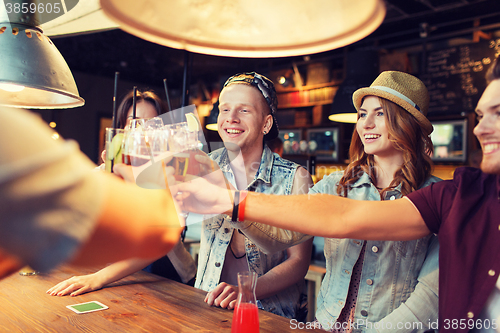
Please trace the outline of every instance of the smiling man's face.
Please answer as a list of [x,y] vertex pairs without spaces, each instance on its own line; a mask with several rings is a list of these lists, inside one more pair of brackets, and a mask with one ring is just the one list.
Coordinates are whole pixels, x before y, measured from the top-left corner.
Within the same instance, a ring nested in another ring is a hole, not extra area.
[[219,100],[218,132],[224,143],[234,143],[240,148],[242,152],[258,149],[262,150],[263,144],[264,131],[268,132],[272,124],[272,117],[269,113],[269,108],[262,94],[254,87],[244,84],[231,84],[223,89],[220,95]]
[[474,129],[474,133],[481,144],[483,156],[481,164],[481,168],[483,172],[494,174],[500,174],[500,79],[496,79],[489,84],[482,95],[477,105],[476,112],[478,120],[478,124]]

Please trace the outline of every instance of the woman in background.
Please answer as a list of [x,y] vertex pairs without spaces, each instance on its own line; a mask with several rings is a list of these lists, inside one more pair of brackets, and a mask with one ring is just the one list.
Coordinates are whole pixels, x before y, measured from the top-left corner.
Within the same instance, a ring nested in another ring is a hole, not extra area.
[[[137,89],[136,96],[136,119],[149,119],[161,115],[167,111],[164,102],[152,91],[146,91],[142,92]],[[129,91],[123,99],[117,110],[117,127],[122,129],[129,125],[132,119],[133,109],[133,91]]]
[[[411,241],[373,241],[325,238],[325,253],[327,270],[318,299],[317,321],[322,328],[333,331],[350,332],[355,328],[370,332],[369,322],[374,323],[382,320],[387,324],[378,330],[383,331],[390,326],[397,332],[398,322],[420,328],[413,331],[425,331],[430,322],[437,321],[438,305],[438,244],[433,235]],[[432,163],[428,154],[434,150],[429,135],[432,131],[432,126],[425,116],[427,112],[429,97],[426,87],[417,77],[401,72],[382,72],[370,87],[358,89],[352,96],[358,115],[356,129],[353,134],[350,147],[350,163],[345,171],[329,175],[315,185],[309,193],[335,194],[358,200],[393,200],[439,180],[431,175]],[[410,330],[404,324],[400,332]]]
[[[149,119],[160,115],[166,112],[166,107],[164,103],[154,92],[149,90],[141,92],[140,90],[136,90],[136,119]],[[117,109],[117,128],[123,129],[128,126],[133,118],[133,91],[130,91],[125,95]],[[102,161],[104,162],[106,152],[104,149],[101,154]],[[104,170],[104,163],[99,166],[100,169]]]
[[[181,240],[175,246],[167,255],[155,260],[133,259],[126,260],[112,264],[92,274],[80,276],[76,276],[61,282],[47,291],[48,294],[61,296],[69,294],[73,296],[100,289],[104,286],[131,274],[141,269],[173,280],[191,285],[194,285],[194,279],[196,272],[196,266],[192,257],[186,250]],[[136,91],[136,119],[149,119],[165,113],[166,109],[162,100],[152,91]],[[124,128],[129,125],[132,119],[133,95],[133,90],[124,97],[117,110],[117,127]],[[105,158],[105,150],[102,154],[103,161]]]

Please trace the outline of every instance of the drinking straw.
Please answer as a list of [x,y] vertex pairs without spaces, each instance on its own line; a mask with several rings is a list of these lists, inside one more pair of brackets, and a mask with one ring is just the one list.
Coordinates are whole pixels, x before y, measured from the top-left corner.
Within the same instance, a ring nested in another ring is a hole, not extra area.
[[166,111],[170,111],[172,110],[170,101],[168,89],[167,84],[167,80],[165,77],[163,80],[164,84],[164,87],[166,95],[168,110]]
[[119,72],[115,72],[114,90],[113,101],[113,108],[112,127],[115,128],[116,128],[117,124],[117,116],[116,114],[117,110],[116,105],[117,93],[117,89],[119,74]]
[[136,119],[136,100],[137,90],[137,86],[134,86],[133,89],[133,108],[132,119]]
[[[154,154],[153,153],[152,149],[150,145],[147,137],[145,137],[145,140],[146,146],[148,150],[148,152],[150,155],[151,161],[153,165],[155,162]],[[163,161],[162,162],[163,164]]]
[[[117,93],[117,88],[119,76],[119,72],[115,72],[114,90],[113,101],[113,109],[112,124],[112,128],[115,129],[116,129],[117,125],[117,109],[116,105]],[[114,163],[114,159],[115,158],[111,159],[111,172],[113,172]],[[113,129],[113,135],[114,137],[115,132]]]
[[172,111],[171,103],[170,101],[168,88],[167,84],[167,80],[165,77],[163,80],[166,97],[167,103],[167,115],[169,116],[169,120],[171,124],[175,123],[175,117],[174,117],[172,112],[169,111]]

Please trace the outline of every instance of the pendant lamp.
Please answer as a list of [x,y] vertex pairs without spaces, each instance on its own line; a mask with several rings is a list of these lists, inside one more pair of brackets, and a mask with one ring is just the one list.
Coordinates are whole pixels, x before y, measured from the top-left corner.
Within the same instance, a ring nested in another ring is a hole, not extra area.
[[352,51],[347,53],[346,58],[346,70],[345,77],[338,89],[333,100],[331,112],[328,119],[335,122],[348,123],[356,123],[358,118],[357,113],[352,101],[352,95],[358,88],[368,87],[379,74],[378,55],[377,51],[366,51]]
[[[12,11],[8,14],[3,2],[0,6],[0,105],[23,108],[40,109],[55,109],[76,107],[84,105],[84,99],[79,96],[78,90],[72,74],[66,62],[53,43],[38,26],[37,13],[25,13]],[[30,3],[37,4],[35,0],[13,0],[9,2],[28,3],[28,9]]]
[[222,56],[241,57],[279,57],[303,55],[326,51],[345,46],[361,39],[373,32],[382,22],[385,16],[386,10],[383,0],[316,0],[312,1],[296,0],[163,0],[100,0],[102,10],[124,30],[143,39],[166,46],[198,53]]
[[217,131],[218,131],[217,124],[217,120],[219,113],[219,101],[215,102],[217,103],[214,103],[213,107],[208,117],[205,118],[206,125],[205,125],[208,130]]

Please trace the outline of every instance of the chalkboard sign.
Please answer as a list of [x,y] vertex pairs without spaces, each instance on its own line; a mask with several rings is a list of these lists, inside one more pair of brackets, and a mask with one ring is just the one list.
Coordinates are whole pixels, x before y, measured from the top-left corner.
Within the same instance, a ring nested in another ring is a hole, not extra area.
[[477,43],[455,46],[429,52],[426,60],[426,72],[422,77],[423,82],[425,83],[429,91],[430,99],[429,111],[428,116],[440,115],[452,115],[473,112],[482,93],[486,87],[485,74],[490,65],[500,52],[500,39],[485,41]]

